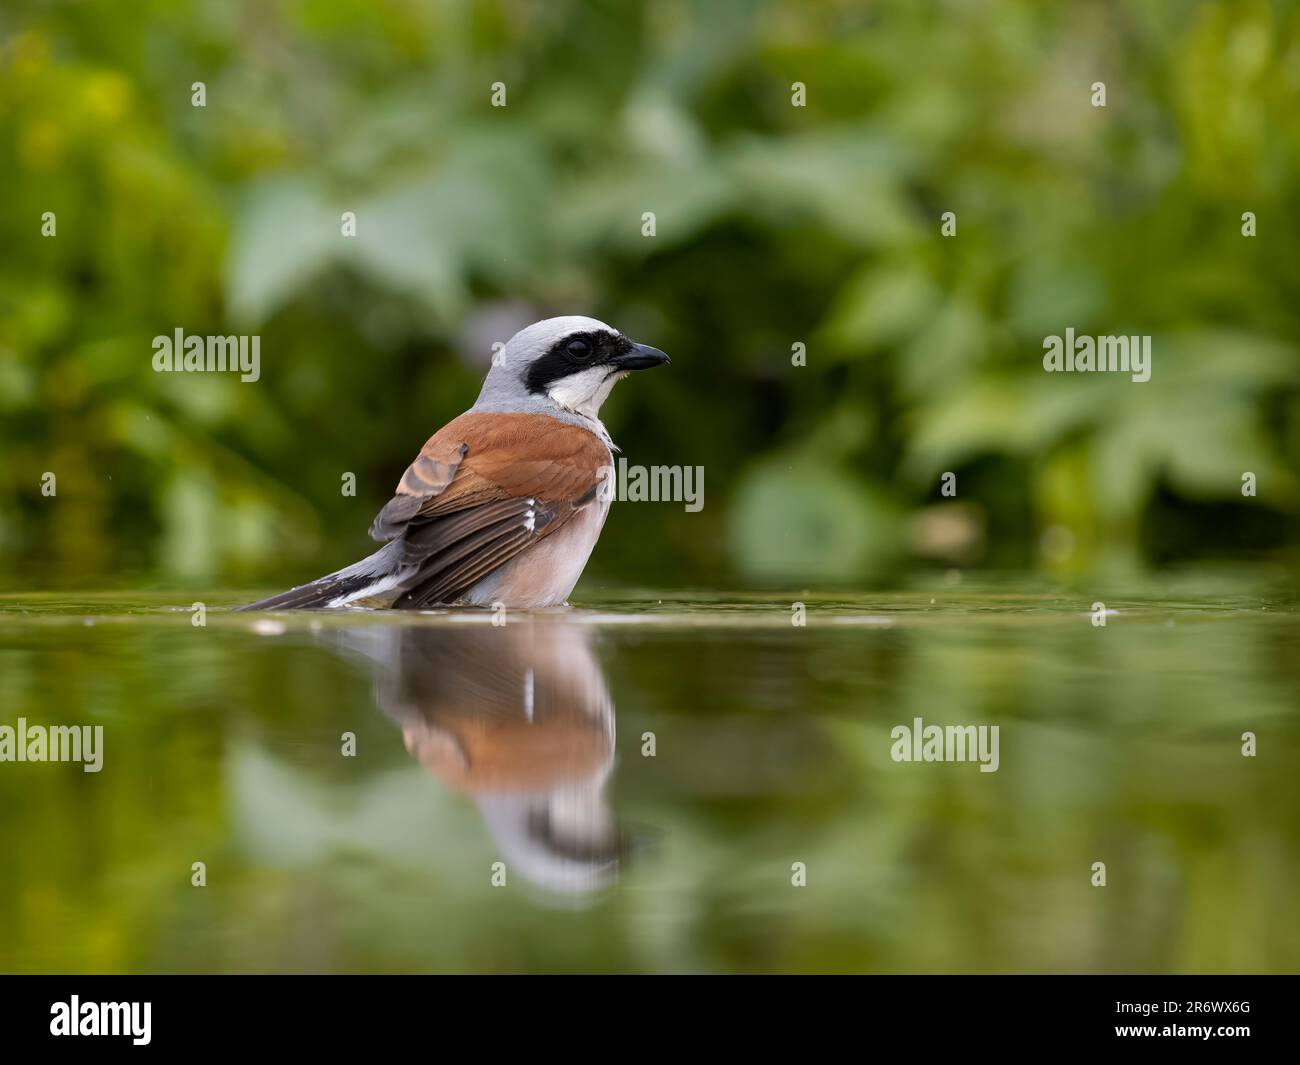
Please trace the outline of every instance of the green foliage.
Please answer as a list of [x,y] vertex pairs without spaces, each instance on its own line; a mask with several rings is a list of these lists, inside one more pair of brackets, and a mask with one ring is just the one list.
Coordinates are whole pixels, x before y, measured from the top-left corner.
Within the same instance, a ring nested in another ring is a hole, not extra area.
[[[662,503],[613,522],[596,564],[627,579],[670,563],[682,574],[824,579],[855,576],[902,552],[931,550],[899,516],[938,505],[943,471],[972,486],[995,463],[999,489],[973,496],[1001,548],[1028,562],[1044,529],[1066,530],[1074,550],[1048,560],[1083,565],[1116,548],[1162,557],[1172,545],[1150,540],[1158,511],[1219,549],[1283,544],[1300,508],[1300,259],[1295,253],[1300,133],[1294,118],[1300,13],[1286,5],[1129,2],[1097,7],[1004,3],[996,18],[970,5],[745,3],[371,5],[341,1],[244,6],[194,0],[137,5],[129,20],[99,6],[29,5],[0,22],[0,551],[9,564],[41,565],[73,577],[155,566],[196,577],[311,571],[356,557],[368,523],[420,441],[470,402],[500,325],[559,312],[590,312],[672,353],[673,369],[623,386],[608,406],[610,428],[632,462],[703,464],[711,493],[699,516]],[[254,332],[262,337],[263,377],[257,384],[152,373],[150,338],[180,327],[192,334]],[[1042,338],[1065,331],[1153,335],[1152,381],[1042,373]],[[42,472],[58,473],[57,506],[39,493]],[[1242,472],[1258,475],[1259,497],[1241,498]],[[1090,106],[1090,85],[1107,83],[1107,108]],[[342,212],[357,213],[356,238],[339,235]],[[939,236],[942,212],[956,212],[957,236]],[[207,107],[190,106],[192,82],[206,83]],[[338,492],[342,473],[357,473],[357,497]],[[40,235],[43,212],[56,212],[57,238]],[[642,212],[656,212],[657,236],[641,236]],[[1257,215],[1258,237],[1241,235],[1242,212]],[[807,107],[790,106],[793,82],[807,85]],[[772,507],[801,508],[788,522],[768,520]],[[790,365],[795,341],[807,344],[807,366]],[[496,81],[507,85],[507,107],[489,102]]]

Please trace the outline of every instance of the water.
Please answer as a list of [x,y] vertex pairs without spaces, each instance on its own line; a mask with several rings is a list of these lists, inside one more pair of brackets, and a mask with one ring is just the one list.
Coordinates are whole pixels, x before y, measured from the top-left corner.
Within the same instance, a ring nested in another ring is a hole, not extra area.
[[[1274,571],[1250,570],[1179,574],[1120,588],[1060,589],[1023,576],[921,575],[890,591],[806,597],[807,625],[791,625],[793,596],[580,590],[581,610],[509,616],[500,628],[484,613],[239,615],[224,609],[257,593],[210,595],[205,627],[193,625],[187,595],[130,594],[0,596],[0,724],[102,724],[103,770],[88,774],[75,764],[0,762],[0,971],[1294,971],[1300,964],[1294,902],[1300,867],[1300,629],[1294,592]],[[895,762],[892,728],[923,724],[999,726],[998,771],[982,773],[977,762]],[[1096,627],[1089,610],[1100,599],[1111,613]],[[1243,732],[1256,735],[1256,756],[1243,757]],[[1105,862],[1106,886],[1093,886],[1093,863]],[[191,884],[202,861],[207,886]]]

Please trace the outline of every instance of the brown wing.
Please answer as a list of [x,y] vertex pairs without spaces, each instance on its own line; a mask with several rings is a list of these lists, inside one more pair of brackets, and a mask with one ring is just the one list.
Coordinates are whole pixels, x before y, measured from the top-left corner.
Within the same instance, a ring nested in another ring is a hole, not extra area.
[[469,447],[464,441],[454,442],[443,437],[454,421],[429,440],[414,461],[407,469],[397,487],[395,495],[381,510],[374,520],[370,532],[372,538],[381,542],[392,540],[401,535],[409,521],[416,516],[422,507],[444,491],[451,483]]
[[394,496],[375,519],[370,535],[380,540],[402,539],[401,564],[418,566],[418,573],[395,605],[416,606],[450,601],[539,539],[561,528],[574,514],[595,500],[602,473],[611,461],[607,447],[592,433],[542,415],[469,413],[456,418],[431,438],[405,473]]

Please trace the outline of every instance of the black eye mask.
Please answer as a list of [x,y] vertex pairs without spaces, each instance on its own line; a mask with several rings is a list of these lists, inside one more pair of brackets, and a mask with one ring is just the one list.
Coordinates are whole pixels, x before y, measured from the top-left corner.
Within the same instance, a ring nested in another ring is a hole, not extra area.
[[545,393],[555,381],[595,366],[607,365],[616,358],[630,353],[634,345],[626,337],[601,331],[569,334],[555,343],[547,353],[532,362],[528,367],[524,377],[525,383],[531,393]]

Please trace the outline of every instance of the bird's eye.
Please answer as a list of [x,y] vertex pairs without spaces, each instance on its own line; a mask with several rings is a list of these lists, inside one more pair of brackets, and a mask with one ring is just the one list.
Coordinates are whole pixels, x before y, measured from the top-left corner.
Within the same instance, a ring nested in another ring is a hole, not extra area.
[[566,349],[568,353],[572,358],[580,360],[586,359],[590,354],[590,346],[586,341],[579,339],[575,339],[568,342]]

